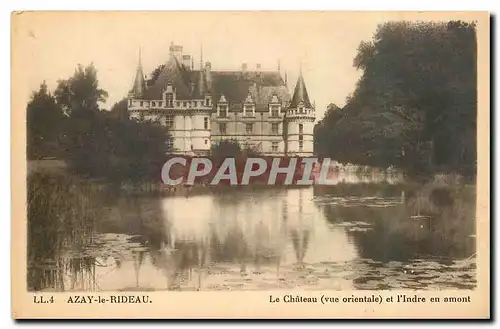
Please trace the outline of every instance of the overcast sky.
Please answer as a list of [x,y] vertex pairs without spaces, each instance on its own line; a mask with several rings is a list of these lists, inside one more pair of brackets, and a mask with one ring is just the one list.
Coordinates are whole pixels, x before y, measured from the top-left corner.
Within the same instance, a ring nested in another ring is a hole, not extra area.
[[169,13],[165,12],[133,13],[129,12],[109,13],[60,13],[38,14],[25,13],[14,32],[20,36],[14,42],[14,46],[19,45],[23,69],[16,86],[26,100],[44,79],[53,91],[58,79],[70,77],[78,63],[85,65],[93,62],[97,69],[100,86],[110,94],[104,107],[109,108],[115,102],[125,97],[132,84],[137,65],[139,48],[142,48],[142,62],[146,75],[168,59],[169,46],[172,41],[184,47],[184,53],[193,55],[195,59],[195,68],[199,68],[200,46],[203,45],[203,60],[212,62],[212,70],[239,70],[242,63],[247,63],[250,71],[260,62],[263,70],[276,70],[280,60],[282,74],[287,70],[289,90],[293,91],[301,63],[302,70],[311,100],[316,103],[317,120],[321,119],[328,104],[334,103],[342,107],[347,96],[352,93],[360,74],[352,65],[359,43],[371,39],[379,23],[404,18],[402,14],[327,12],[294,13],[290,12],[227,13],[215,12],[210,13],[188,12]]

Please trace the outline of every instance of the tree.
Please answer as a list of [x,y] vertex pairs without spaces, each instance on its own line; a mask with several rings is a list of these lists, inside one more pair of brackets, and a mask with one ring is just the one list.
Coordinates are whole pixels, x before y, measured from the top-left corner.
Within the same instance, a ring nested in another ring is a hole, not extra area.
[[346,160],[371,165],[396,165],[412,171],[423,172],[430,170],[450,170],[471,173],[475,171],[476,144],[475,137],[477,107],[476,100],[476,33],[474,24],[457,21],[445,23],[430,23],[392,22],[379,26],[372,41],[360,43],[353,65],[364,72],[342,112],[342,118],[318,127],[316,132],[334,144],[327,151]]
[[108,132],[105,128],[105,118],[100,114],[99,103],[105,101],[107,96],[107,92],[99,88],[97,76],[97,71],[91,63],[88,67],[84,67],[79,64],[72,77],[68,79],[59,81],[55,94],[57,102],[62,108],[68,117],[67,123],[65,127],[65,146],[67,159],[71,168],[79,173],[94,176],[100,176],[106,169],[108,163],[107,158],[110,151],[108,137]]
[[106,100],[107,92],[100,88],[97,77],[97,72],[93,64],[86,67],[79,66],[71,78],[59,82],[55,95],[58,102],[68,116],[65,133],[66,137],[65,147],[67,151],[67,159],[72,170],[79,174],[97,178],[104,178],[115,182],[119,182],[124,180],[137,181],[148,179],[154,179],[158,177],[165,154],[169,152],[166,141],[170,138],[166,128],[156,123],[138,122],[128,118],[126,98],[115,104],[110,111],[101,110],[98,104]]
[[85,68],[79,64],[72,77],[66,80],[60,80],[55,94],[58,103],[68,115],[73,117],[98,112],[100,102],[105,102],[108,94],[105,90],[99,88],[97,76],[97,71],[93,64],[91,64]]
[[127,99],[123,99],[115,103],[110,110],[113,117],[114,117],[121,120],[125,120],[129,118],[127,103]]
[[60,144],[62,136],[62,126],[64,122],[64,116],[61,108],[56,102],[55,97],[48,92],[47,85],[43,81],[38,91],[33,93],[30,101],[27,106],[27,155],[28,159],[33,159],[45,156],[60,156]]
[[237,140],[231,140],[222,140],[213,145],[211,149],[211,154],[213,158],[219,159],[223,159],[229,157],[236,157],[241,155],[242,149],[240,145]]

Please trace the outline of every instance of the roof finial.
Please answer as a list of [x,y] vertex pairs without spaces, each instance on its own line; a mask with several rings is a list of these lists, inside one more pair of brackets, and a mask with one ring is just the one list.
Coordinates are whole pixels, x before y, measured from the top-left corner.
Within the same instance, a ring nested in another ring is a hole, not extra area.
[[200,70],[204,69],[203,68],[203,46],[204,45],[200,44]]
[[140,45],[139,50],[139,59],[138,57],[139,62],[139,66],[142,66],[142,58],[141,54],[142,48]]
[[280,72],[280,59],[278,59],[278,72]]
[[301,77],[302,75],[302,61],[299,61],[299,71]]

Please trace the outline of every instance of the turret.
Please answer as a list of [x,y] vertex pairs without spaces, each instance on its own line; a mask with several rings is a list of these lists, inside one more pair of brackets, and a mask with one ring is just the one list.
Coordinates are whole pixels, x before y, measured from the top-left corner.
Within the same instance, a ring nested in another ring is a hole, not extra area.
[[285,118],[287,127],[286,137],[287,149],[286,147],[288,155],[307,156],[313,156],[313,132],[315,117],[315,110],[310,100],[302,73],[301,71],[296,84],[292,98],[287,110]]

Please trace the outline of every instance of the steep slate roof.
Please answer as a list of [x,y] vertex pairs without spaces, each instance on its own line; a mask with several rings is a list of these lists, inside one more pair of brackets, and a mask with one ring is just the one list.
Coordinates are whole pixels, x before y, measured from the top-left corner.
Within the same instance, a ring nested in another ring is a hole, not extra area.
[[205,71],[195,70],[191,70],[185,67],[172,55],[168,62],[161,67],[157,78],[148,81],[148,87],[144,94],[144,99],[153,100],[162,98],[162,93],[170,82],[176,90],[176,98],[180,100],[199,99],[203,98],[205,92],[210,92],[212,96],[214,108],[223,93],[230,105],[230,110],[241,110],[244,102],[248,94],[251,94],[256,106],[256,111],[267,111],[269,101],[274,93],[278,96],[284,107],[290,102],[290,95],[286,86],[279,72],[261,71],[263,72],[241,71],[210,71],[210,80],[208,83]]
[[144,99],[153,100],[162,99],[162,93],[170,82],[173,85],[176,91],[176,95],[178,99],[190,99],[191,91],[189,77],[189,72],[173,55],[161,70],[157,78],[153,83],[149,82],[148,87],[145,93]]
[[302,101],[303,102],[305,107],[308,108],[312,108],[312,107],[307,91],[304,80],[302,74],[300,74],[300,75],[297,82],[291,102],[289,107],[292,108],[297,108],[298,104]]

